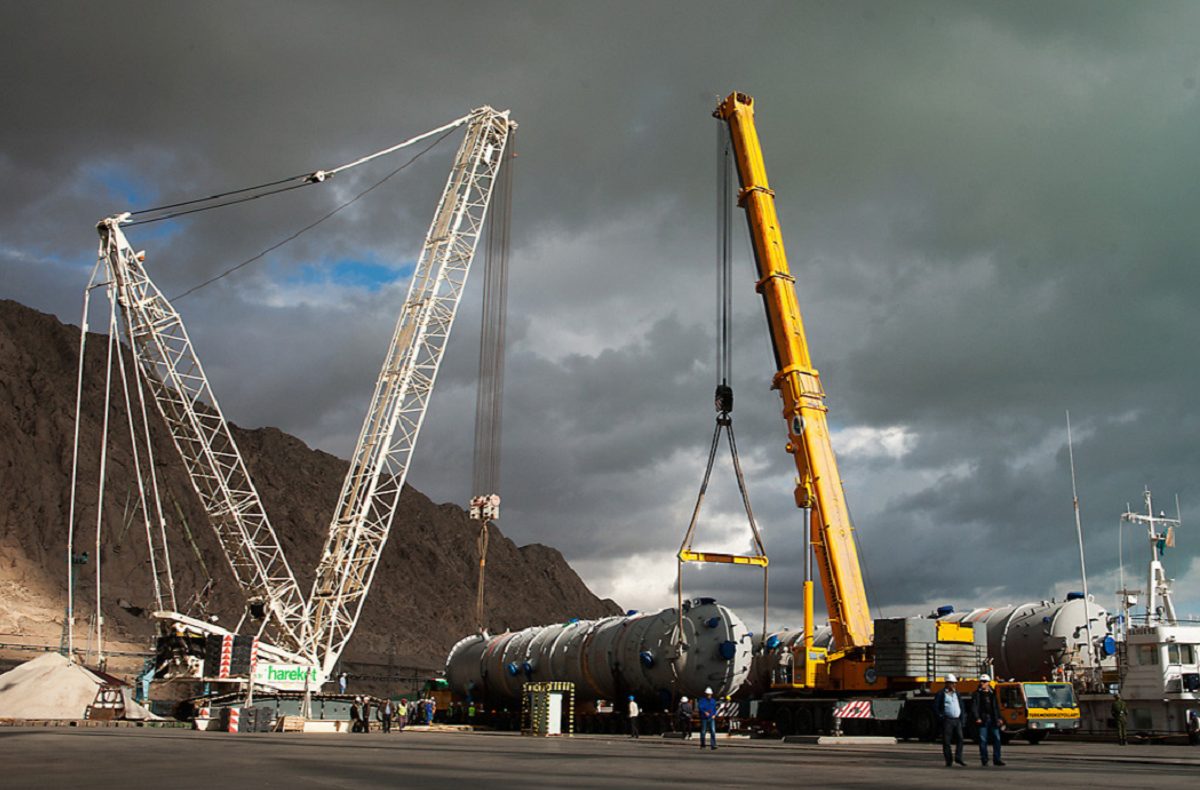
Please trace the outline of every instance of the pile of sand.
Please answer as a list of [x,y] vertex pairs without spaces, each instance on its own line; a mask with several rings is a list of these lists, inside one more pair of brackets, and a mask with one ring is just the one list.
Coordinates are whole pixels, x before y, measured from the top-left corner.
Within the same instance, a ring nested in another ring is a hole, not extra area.
[[[0,719],[83,719],[105,681],[84,667],[70,662],[59,653],[47,652],[0,676]],[[126,688],[122,690],[126,705],[124,718],[142,720],[159,718],[134,701]]]

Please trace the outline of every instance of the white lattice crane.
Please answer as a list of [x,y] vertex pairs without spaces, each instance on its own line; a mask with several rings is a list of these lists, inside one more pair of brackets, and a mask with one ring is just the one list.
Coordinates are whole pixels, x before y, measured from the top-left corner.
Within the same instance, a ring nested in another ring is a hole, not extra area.
[[[107,266],[140,374],[167,425],[245,598],[248,610],[263,618],[269,654],[317,668],[322,679],[330,674],[354,630],[389,533],[417,439],[492,196],[493,188],[515,126],[508,114],[485,106],[441,130],[465,124],[467,129],[427,236],[355,450],[309,597],[302,594],[177,312],[149,278],[143,265],[144,254],[135,253],[120,228],[130,215],[108,218],[99,224],[101,261]],[[158,616],[214,633],[226,631],[171,611]],[[320,171],[311,180],[321,181],[328,175]]]

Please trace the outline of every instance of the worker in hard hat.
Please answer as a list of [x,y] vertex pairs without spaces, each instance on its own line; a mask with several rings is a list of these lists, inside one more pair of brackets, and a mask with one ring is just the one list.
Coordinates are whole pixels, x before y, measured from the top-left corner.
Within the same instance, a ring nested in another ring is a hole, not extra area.
[[716,750],[716,719],[719,705],[713,695],[713,691],[710,687],[705,689],[705,696],[697,703],[701,724],[700,748],[703,749],[705,744],[705,733],[709,734],[711,738],[711,749]]
[[[954,764],[966,766],[963,760],[964,736],[964,724],[967,714],[966,702],[957,691],[957,678],[953,673],[945,676],[945,686],[937,694],[934,701],[934,710],[942,727],[943,752],[946,766],[950,767]],[[952,756],[952,743],[954,747]]]
[[986,767],[989,763],[988,745],[992,745],[992,763],[996,766],[1005,766],[1001,756],[1000,711],[995,687],[990,676],[986,673],[979,676],[980,683],[972,698],[972,706],[980,740],[979,741],[982,765]]
[[694,714],[694,710],[692,705],[687,696],[683,696],[680,701],[677,711],[677,715],[680,725],[681,734],[684,739],[690,739],[692,736],[692,718]]
[[639,738],[638,720],[639,710],[638,706],[632,694],[628,699],[628,713],[630,728],[630,737],[634,739]]

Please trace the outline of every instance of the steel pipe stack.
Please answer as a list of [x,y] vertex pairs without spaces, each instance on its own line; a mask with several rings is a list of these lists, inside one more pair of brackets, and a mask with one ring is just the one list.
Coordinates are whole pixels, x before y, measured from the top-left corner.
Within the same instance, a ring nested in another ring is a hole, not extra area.
[[728,696],[747,678],[751,663],[751,633],[736,613],[710,599],[703,598],[683,603],[681,644],[677,609],[529,628],[496,636],[477,634],[458,641],[447,658],[446,676],[454,693],[470,699],[519,699],[525,682],[573,682],[577,700],[616,700],[631,696],[668,703],[679,696],[700,697],[709,686],[717,697]]

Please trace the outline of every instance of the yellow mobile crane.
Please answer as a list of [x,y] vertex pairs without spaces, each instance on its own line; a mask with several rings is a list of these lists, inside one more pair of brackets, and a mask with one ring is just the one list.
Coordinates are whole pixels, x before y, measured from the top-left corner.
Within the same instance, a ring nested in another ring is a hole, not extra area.
[[[797,472],[796,505],[809,513],[807,567],[803,590],[804,627],[801,641],[765,641],[764,657],[773,651],[783,671],[771,672],[764,713],[786,729],[803,733],[825,728],[839,729],[842,717],[895,721],[895,734],[932,738],[934,723],[931,695],[951,672],[966,681],[959,690],[973,692],[979,672],[987,668],[986,630],[926,617],[872,620],[846,502],[827,425],[824,392],[811,359],[775,208],[775,197],[769,185],[754,120],[753,98],[734,92],[717,107],[713,115],[727,124],[741,186],[737,202],[746,212],[758,275],[757,290],[763,297],[776,364],[772,387],[780,392],[788,435],[786,450],[793,457]],[[1026,678],[998,685],[1001,716],[1008,735],[1023,730],[1032,742],[1044,737],[1047,727],[1076,728],[1080,717],[1069,684],[1036,682]],[[811,564],[815,557],[828,609],[829,639],[816,645]]]
[[811,361],[794,285],[787,263],[782,236],[754,122],[753,98],[736,92],[720,104],[714,114],[728,124],[741,185],[737,203],[746,211],[758,274],[757,290],[763,297],[776,364],[773,388],[780,392],[788,435],[786,450],[793,458],[797,469],[796,504],[810,513],[809,540],[818,565],[837,652],[824,657],[813,649],[813,580],[804,581],[805,655],[803,674],[797,672],[795,686],[814,687],[820,667],[825,666],[822,674],[843,688],[867,688],[879,684],[865,680],[872,662],[873,627],[851,525],[827,425],[824,395],[818,373]]
[[[764,301],[776,365],[772,386],[781,396],[788,439],[786,450],[793,457],[797,472],[796,505],[809,513],[807,571],[803,589],[804,626],[802,641],[766,643],[789,671],[772,673],[769,693],[763,696],[769,712],[799,731],[822,729],[832,714],[835,728],[842,715],[881,719],[920,719],[912,728],[924,736],[932,725],[928,692],[949,673],[976,678],[986,657],[986,636],[966,626],[921,618],[872,621],[849,515],[827,425],[823,388],[810,356],[775,208],[775,197],[769,185],[754,121],[753,98],[736,92],[719,104],[713,115],[727,124],[741,186],[737,202],[746,212],[758,274],[757,289]],[[815,559],[825,595],[831,639],[816,645],[811,563]]]

